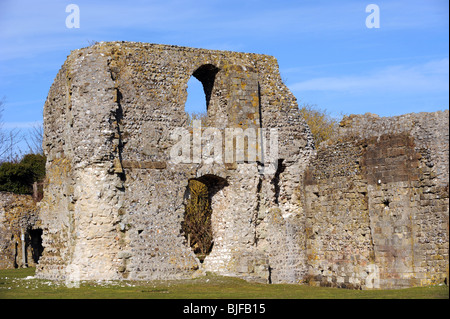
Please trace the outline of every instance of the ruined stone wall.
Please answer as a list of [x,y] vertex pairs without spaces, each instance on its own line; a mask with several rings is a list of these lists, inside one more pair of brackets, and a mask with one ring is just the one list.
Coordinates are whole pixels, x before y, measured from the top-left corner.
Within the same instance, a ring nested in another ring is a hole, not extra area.
[[[115,42],[100,44],[72,52],[60,70],[50,91],[44,109],[44,147],[47,158],[47,182],[41,213],[45,251],[38,268],[38,276],[49,278],[64,278],[75,271],[81,279],[160,279],[189,277],[199,269],[264,281],[298,281],[298,271],[290,268],[305,266],[296,241],[289,244],[290,250],[279,250],[281,243],[288,243],[293,229],[284,223],[272,222],[272,212],[277,212],[287,218],[301,213],[296,190],[302,179],[302,172],[313,148],[311,132],[299,114],[296,99],[281,81],[276,60],[269,56],[254,54],[196,49],[152,44]],[[284,164],[269,174],[263,174],[262,160],[227,163],[174,163],[169,152],[176,142],[170,137],[176,127],[189,129],[184,106],[187,96],[187,82],[192,75],[203,83],[208,109],[208,119],[204,126],[218,128],[223,133],[224,128],[278,128],[279,156]],[[214,243],[212,250],[201,266],[181,230],[188,182],[192,177],[208,181],[211,190],[212,220]],[[288,269],[278,260],[289,255],[292,266]]]
[[338,136],[322,144],[319,148],[306,173],[304,191],[306,218],[308,263],[310,267],[309,283],[331,286],[365,288],[392,288],[441,283],[448,279],[448,220],[449,213],[448,190],[449,122],[448,111],[432,113],[408,114],[400,117],[384,118],[369,114],[344,118]]
[[[47,177],[40,212],[44,251],[37,268],[37,277],[56,279],[135,279],[139,280],[185,278],[211,271],[219,274],[272,283],[301,283],[352,288],[391,288],[440,283],[448,277],[448,112],[411,114],[387,119],[369,114],[345,117],[337,135],[314,150],[311,132],[300,115],[296,99],[282,82],[275,58],[257,54],[207,50],[143,43],[114,42],[99,44],[72,52],[57,75],[44,106],[44,148],[47,158]],[[175,161],[170,154],[179,141],[172,135],[182,127],[191,143],[209,128],[214,128],[213,140],[228,128],[263,129],[262,140],[268,141],[273,127],[278,134],[277,160],[269,165],[260,151],[264,146],[247,143],[243,161],[196,161],[192,148],[186,162]],[[197,258],[182,229],[190,179],[200,180],[209,190],[213,247],[202,263]],[[203,84],[207,109],[207,119],[200,131],[190,126],[184,108],[187,97],[187,83],[192,75]],[[249,158],[251,147],[258,149],[256,161]]]
[[[39,248],[39,239],[34,236],[36,230],[39,226],[37,209],[36,204],[31,195],[21,195],[5,192],[0,192],[0,269],[8,269],[29,266],[35,266],[40,256],[41,252]],[[22,245],[25,250],[23,252]]]

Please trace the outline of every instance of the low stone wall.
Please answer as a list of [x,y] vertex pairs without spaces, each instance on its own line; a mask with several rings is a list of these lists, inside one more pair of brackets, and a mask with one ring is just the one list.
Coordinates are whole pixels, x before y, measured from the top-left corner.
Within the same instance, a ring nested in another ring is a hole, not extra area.
[[[7,269],[27,266],[35,266],[42,252],[42,247],[39,248],[39,242],[38,217],[36,204],[31,195],[20,195],[4,192],[0,192],[0,269]],[[25,249],[25,257],[23,252]]]
[[344,118],[338,136],[322,144],[319,148],[306,173],[304,195],[307,226],[307,251],[310,270],[308,278],[311,284],[342,287],[369,288],[396,288],[441,283],[448,279],[449,188],[448,183],[449,120],[448,111],[432,113],[410,114],[398,117],[384,118],[369,114]]

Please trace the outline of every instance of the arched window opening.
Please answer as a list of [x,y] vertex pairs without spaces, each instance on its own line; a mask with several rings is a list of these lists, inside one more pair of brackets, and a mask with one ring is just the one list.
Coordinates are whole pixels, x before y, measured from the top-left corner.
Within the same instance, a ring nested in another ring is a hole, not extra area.
[[192,75],[188,83],[187,94],[187,100],[185,106],[185,112],[189,114],[191,118],[198,115],[207,113],[206,101],[202,83],[193,76]]
[[194,119],[199,119],[206,120],[216,75],[218,73],[219,69],[213,65],[209,64],[205,64],[198,68],[192,75],[188,82],[187,94],[188,94],[185,106],[185,112],[189,114],[191,120]]

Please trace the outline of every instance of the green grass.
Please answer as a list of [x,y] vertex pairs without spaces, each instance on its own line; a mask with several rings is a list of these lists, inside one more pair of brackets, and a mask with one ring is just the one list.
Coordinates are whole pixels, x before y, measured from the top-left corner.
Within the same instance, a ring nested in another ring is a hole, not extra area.
[[34,276],[35,268],[0,270],[0,299],[19,299],[23,298],[32,299],[93,299],[98,298],[107,299],[111,298],[118,299],[140,299],[144,298],[157,299],[295,299],[427,299],[449,299],[449,290],[447,286],[420,287],[396,290],[353,290],[319,287],[313,287],[302,285],[274,284],[266,284],[250,283],[240,279],[209,274],[204,277],[186,280],[152,281],[81,282],[79,288],[69,288],[63,283],[26,277]]

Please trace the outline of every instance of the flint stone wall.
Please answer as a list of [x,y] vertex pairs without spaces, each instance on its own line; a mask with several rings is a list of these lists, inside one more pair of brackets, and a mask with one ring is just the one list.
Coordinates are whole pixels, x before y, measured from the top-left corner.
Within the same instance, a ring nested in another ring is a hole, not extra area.
[[[44,147],[47,158],[47,184],[41,206],[44,251],[36,274],[44,278],[63,279],[75,271],[81,279],[155,279],[186,278],[205,270],[262,281],[299,281],[306,268],[304,251],[298,248],[302,238],[283,240],[292,227],[274,220],[271,212],[275,207],[277,214],[297,216],[301,211],[297,198],[303,170],[313,149],[313,140],[309,129],[299,114],[296,100],[281,80],[276,59],[265,55],[196,49],[152,44],[114,42],[100,44],[72,52],[60,70],[50,90],[44,109]],[[169,135],[178,127],[188,128],[184,106],[187,96],[187,83],[191,76],[197,77],[203,84],[208,107],[208,126],[218,128],[277,128],[279,137],[279,156],[283,164],[271,174],[261,174],[261,161],[224,164],[173,163],[169,155],[176,142]],[[192,178],[204,178],[215,191],[211,199],[214,246],[201,266],[181,231],[188,180]],[[289,266],[285,267],[280,258],[289,260]],[[296,229],[303,233],[300,223]]]
[[[9,269],[28,266],[35,266],[40,256],[42,247],[39,244],[39,239],[34,236],[39,225],[38,218],[38,211],[37,206],[31,195],[20,195],[7,192],[0,192],[0,269]],[[24,246],[25,251],[21,250]]]
[[[99,44],[72,52],[57,75],[44,106],[44,149],[47,156],[47,180],[40,212],[44,251],[37,268],[37,277],[63,280],[75,274],[78,279],[159,279],[188,278],[208,271],[262,282],[283,283],[301,283],[352,288],[393,288],[440,283],[448,279],[448,112],[411,114],[389,118],[381,118],[370,114],[346,117],[342,122],[337,136],[314,149],[311,132],[299,113],[296,100],[281,80],[276,59],[265,55],[196,49],[153,44],[114,42]],[[176,142],[170,135],[179,126],[189,130],[185,108],[187,83],[192,75],[203,83],[208,109],[207,127],[219,128],[277,128],[279,145],[277,169],[269,173],[260,156],[256,162],[212,163],[175,163],[169,155]],[[195,177],[207,185],[211,192],[213,249],[201,265],[182,232],[188,181]]]
[[448,281],[449,173],[449,110],[443,112],[410,114],[388,118],[383,118],[370,114],[346,117],[342,122],[337,136],[321,145],[306,172],[304,194],[305,201],[308,263],[310,268],[309,280],[311,284],[329,286],[363,288],[398,288],[441,283]]

